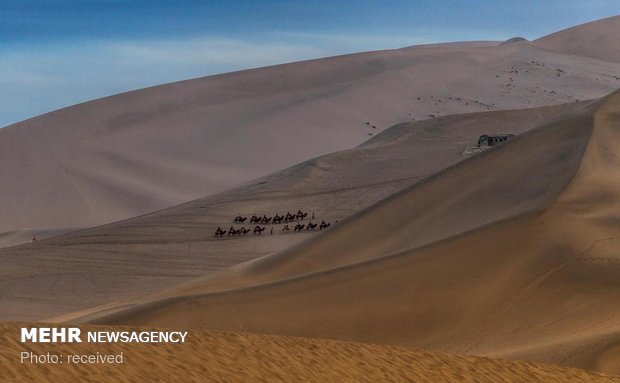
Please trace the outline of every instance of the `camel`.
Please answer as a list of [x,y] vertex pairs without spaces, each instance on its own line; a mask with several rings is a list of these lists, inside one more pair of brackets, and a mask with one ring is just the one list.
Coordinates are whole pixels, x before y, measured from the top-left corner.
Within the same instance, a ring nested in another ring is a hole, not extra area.
[[239,214],[233,221],[233,223],[244,223],[247,219],[247,217],[241,217]]
[[294,231],[298,232],[299,231],[303,231],[303,229],[304,229],[306,225],[304,224],[299,224],[299,222],[296,226],[295,224]]
[[260,218],[255,215],[251,215],[253,216],[251,217],[249,223],[251,224],[255,223],[259,223],[260,222]]
[[319,230],[322,230],[328,228],[331,224],[332,223],[327,223],[324,221],[322,221],[319,227]]
[[257,234],[261,235],[262,233],[266,228],[264,227],[258,226],[258,225],[254,228],[253,233],[253,234]]
[[310,222],[309,222],[306,228],[306,230],[315,230],[318,225],[318,224]]
[[217,230],[215,232],[214,237],[222,237],[226,232],[227,231],[223,230],[218,226]]
[[250,232],[252,230],[248,229],[244,228],[246,227],[241,227],[240,231],[239,229],[240,234],[244,235]]

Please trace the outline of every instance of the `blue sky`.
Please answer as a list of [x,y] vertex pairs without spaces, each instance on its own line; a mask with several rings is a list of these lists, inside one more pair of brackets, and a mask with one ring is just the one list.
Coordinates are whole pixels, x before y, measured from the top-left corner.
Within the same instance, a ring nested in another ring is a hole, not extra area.
[[446,0],[399,0],[265,1],[101,0],[0,0],[0,100],[0,126],[4,126],[42,113],[84,101],[142,87],[212,74],[279,63],[360,51],[401,47],[423,43],[471,40],[503,40],[517,35],[532,39],[567,27],[620,13],[620,2],[616,0],[523,0],[519,1],[477,0],[466,1]]

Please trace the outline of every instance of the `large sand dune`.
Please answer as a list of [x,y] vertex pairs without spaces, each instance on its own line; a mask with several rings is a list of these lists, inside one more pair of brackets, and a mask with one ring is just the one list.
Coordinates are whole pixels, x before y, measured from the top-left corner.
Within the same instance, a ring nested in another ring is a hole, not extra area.
[[[125,370],[47,368],[15,369],[15,352],[26,346],[17,343],[16,324],[0,324],[0,378],[111,379],[173,379],[182,370],[196,381],[208,374],[227,379],[305,378],[312,380],[382,380],[388,370],[399,378],[426,381],[608,381],[615,379],[572,369],[459,355],[463,354],[558,364],[620,375],[620,272],[618,231],[620,176],[620,92],[609,93],[620,85],[620,65],[613,39],[600,39],[603,48],[592,50],[588,44],[602,34],[619,36],[617,17],[566,30],[531,43],[517,38],[506,42],[432,45],[322,59],[198,79],[123,94],[64,109],[0,130],[1,241],[4,245],[24,241],[34,230],[54,236],[38,242],[0,249],[0,319],[182,328],[192,330],[195,337],[181,356],[174,346],[130,346],[133,361]],[[229,226],[234,215],[271,214],[299,209],[315,213],[318,220],[339,222],[323,233],[273,234],[240,238],[213,239],[214,228]],[[517,133],[517,138],[471,158],[462,154],[483,133]],[[87,352],[87,345],[53,345],[56,352]],[[134,218],[78,231],[68,230],[130,217]],[[122,346],[106,345],[96,350],[123,351]],[[181,202],[186,203],[140,216],[135,215]]]
[[[327,58],[202,78],[130,92],[74,106],[37,117],[0,130],[0,212],[0,231],[22,234],[0,236],[3,245],[13,244],[36,233],[41,237],[56,230],[90,226],[124,219],[214,193],[318,155],[352,147],[363,142],[373,134],[397,123],[457,113],[540,106],[600,97],[620,85],[620,63],[563,54],[562,46],[575,46],[574,41],[583,41],[583,48],[601,33],[615,37],[620,36],[616,22],[603,21],[568,33],[571,37],[556,43],[555,37],[540,41],[545,50],[523,40],[501,45],[494,43],[440,44]],[[593,55],[598,58],[613,60],[618,51],[616,44],[609,44],[610,56]]]
[[518,134],[566,117],[585,107],[586,102],[534,109],[488,112],[450,116],[400,124],[384,131],[360,147],[319,157],[248,183],[236,189],[204,198],[173,208],[125,221],[59,236],[31,245],[0,249],[2,293],[0,297],[0,318],[17,320],[45,318],[97,305],[124,300],[184,283],[206,274],[247,260],[283,250],[314,234],[310,233],[283,235],[276,224],[274,235],[250,236],[239,239],[213,239],[213,233],[218,226],[228,227],[235,215],[268,214],[302,209],[316,213],[317,222],[341,220],[403,188],[416,183],[466,158],[462,154],[465,148],[475,144],[479,135],[490,132]]
[[[98,353],[116,355],[123,353],[125,365],[35,365],[14,363],[22,350],[40,354],[93,354],[94,349],[86,344],[41,344],[25,346],[16,342],[19,323],[0,325],[0,380],[14,382],[52,381],[75,382],[150,382],[154,381],[173,382],[363,382],[407,381],[436,383],[489,382],[539,382],[543,383],[566,382],[619,382],[620,378],[574,369],[542,364],[527,363],[442,353],[434,353],[396,347],[327,340],[233,333],[192,332],[186,344],[100,344],[96,349]],[[121,327],[110,328],[89,326],[82,330],[114,331],[129,329]]]
[[548,35],[534,41],[534,43],[539,47],[562,53],[595,58],[607,61],[620,62],[620,49],[618,49],[618,32],[620,29],[620,16],[612,17],[580,25]]
[[138,306],[82,317],[92,322],[169,326],[268,333],[363,341],[550,362],[617,373],[620,289],[617,256],[619,161],[614,151],[620,140],[620,92],[599,101],[577,107],[574,114],[528,133],[511,142],[450,169],[425,182],[397,194],[344,221],[333,230],[297,246],[222,273],[221,278],[208,279],[159,300],[138,302]]

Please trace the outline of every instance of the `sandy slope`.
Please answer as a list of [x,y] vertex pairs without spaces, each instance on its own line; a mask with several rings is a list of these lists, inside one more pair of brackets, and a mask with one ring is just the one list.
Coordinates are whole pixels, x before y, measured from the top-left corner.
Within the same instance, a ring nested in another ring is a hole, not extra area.
[[[507,44],[440,44],[350,55],[283,65],[191,80],[122,94],[52,112],[0,130],[0,212],[0,232],[23,230],[46,233],[41,230],[91,226],[135,216],[219,191],[318,155],[352,147],[393,124],[440,115],[512,108],[532,107],[600,97],[616,88],[620,82],[620,64],[552,52],[523,41]],[[582,35],[585,42],[600,32],[597,23],[580,32],[570,34]],[[601,23],[600,29],[611,36],[620,36],[615,24]],[[19,237],[3,236],[5,246]],[[618,52],[614,44],[610,51]]]
[[348,219],[333,230],[292,249],[260,259],[224,273],[220,279],[209,279],[161,300],[81,319],[101,323],[117,323],[244,331],[364,341],[549,362],[618,373],[620,300],[618,250],[618,158],[614,153],[620,139],[620,92],[605,99],[580,107],[576,114],[524,135],[498,149],[479,156],[446,171],[420,186],[405,190]]
[[557,52],[589,57],[607,61],[620,62],[620,51],[618,48],[618,32],[620,29],[620,16],[615,16],[593,22],[580,25],[548,35],[534,41],[537,46]]
[[[247,173],[221,182],[235,183],[276,168],[264,151],[278,151],[277,168],[326,150],[354,145],[373,135],[373,139],[354,149],[319,157],[222,193],[137,218],[0,251],[0,316],[19,320],[55,317],[59,321],[161,326],[339,339],[559,364],[620,374],[620,306],[618,223],[620,93],[592,102],[574,102],[575,98],[593,97],[617,86],[614,74],[620,64],[554,52],[522,40],[493,47],[464,45],[427,46],[333,58],[214,77],[121,95],[46,115],[0,131],[0,176],[9,182],[0,184],[9,230],[30,212],[42,220],[22,227],[46,227],[61,210],[67,217],[58,226],[106,221],[186,198],[208,177],[251,164]],[[245,341],[264,352],[246,372],[328,374],[332,370],[305,369],[294,361],[314,346],[330,351],[337,342],[287,339],[271,355],[271,338],[246,335],[219,338],[201,332],[199,347],[208,349],[191,360],[190,373],[200,374],[209,368],[223,373],[248,353]],[[271,236],[215,241],[210,234],[236,215],[299,209],[315,211],[322,218],[342,221],[325,233]],[[458,357],[449,361],[427,354],[430,363],[449,365],[448,373],[464,379],[472,368],[524,381],[548,369],[501,362]],[[348,358],[333,369],[367,377],[386,368],[374,358],[384,351],[346,344],[333,352]],[[570,104],[533,110],[457,115],[398,125],[374,137],[391,119],[421,118],[442,107],[441,113],[534,105],[571,100]],[[523,133],[516,140],[463,162],[462,150],[483,132]],[[155,364],[174,363],[173,350],[148,350],[136,370],[125,370],[126,375],[156,373]],[[266,371],[257,367],[269,356],[291,358],[291,363]],[[232,111],[247,134],[226,142]],[[412,371],[409,358],[388,368],[428,374],[427,364]],[[218,129],[194,127],[205,115],[213,117]],[[321,363],[341,361],[327,351],[312,354]],[[292,127],[304,132],[286,137],[277,130]],[[590,380],[581,370],[561,379]],[[351,363],[367,356],[370,370]],[[29,206],[26,210],[13,199],[19,196]],[[172,140],[168,126],[175,126],[177,141]],[[215,355],[212,340],[225,352]],[[13,337],[5,353],[16,350]],[[276,146],[246,146],[257,141]],[[205,366],[203,356],[219,361]],[[204,151],[206,141],[213,143],[213,150]],[[34,373],[68,373],[37,369]]]
[[318,222],[340,220],[398,191],[466,158],[461,154],[465,148],[476,143],[479,135],[486,133],[521,133],[574,113],[586,104],[571,103],[567,105],[524,110],[489,112],[449,116],[397,125],[376,136],[360,147],[316,158],[228,191],[163,211],[129,220],[61,236],[31,245],[0,249],[0,319],[37,320],[97,305],[124,300],[170,287],[247,260],[283,250],[314,234],[281,235],[280,226],[275,226],[275,235],[234,239],[213,240],[212,234],[218,226],[228,227],[236,214],[271,214],[302,209],[315,212]]
[[[569,368],[441,353],[434,353],[396,347],[337,341],[237,333],[191,332],[189,342],[183,345],[171,344],[60,344],[23,345],[18,342],[18,324],[0,324],[0,380],[15,382],[54,381],[124,382],[147,381],[209,382],[214,381],[237,382],[258,381],[346,382],[409,381],[434,383],[453,382],[618,382],[620,378]],[[18,359],[21,351],[31,351],[38,354],[90,354],[95,352],[117,355],[123,352],[125,360],[124,365],[45,365],[19,364]],[[104,328],[90,326],[82,330],[124,330],[124,327]]]

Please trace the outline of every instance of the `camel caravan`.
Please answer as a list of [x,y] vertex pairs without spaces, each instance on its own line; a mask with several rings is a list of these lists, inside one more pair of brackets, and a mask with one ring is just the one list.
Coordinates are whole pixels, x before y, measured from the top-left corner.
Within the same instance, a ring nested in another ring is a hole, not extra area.
[[[319,223],[313,223],[315,216],[313,211],[308,224],[302,223],[310,213],[299,210],[292,214],[289,212],[281,215],[277,213],[273,216],[258,216],[254,214],[250,218],[238,215],[232,221],[233,224],[242,224],[249,220],[249,224],[256,225],[253,229],[244,227],[236,228],[232,225],[227,231],[218,226],[213,237],[225,237],[243,236],[249,234],[250,232],[254,235],[261,235],[267,229],[266,225],[277,225],[284,224],[280,231],[284,233],[292,231],[299,232],[321,230],[329,228],[332,224],[323,220]],[[269,232],[270,236],[274,234],[274,227],[272,226]]]

